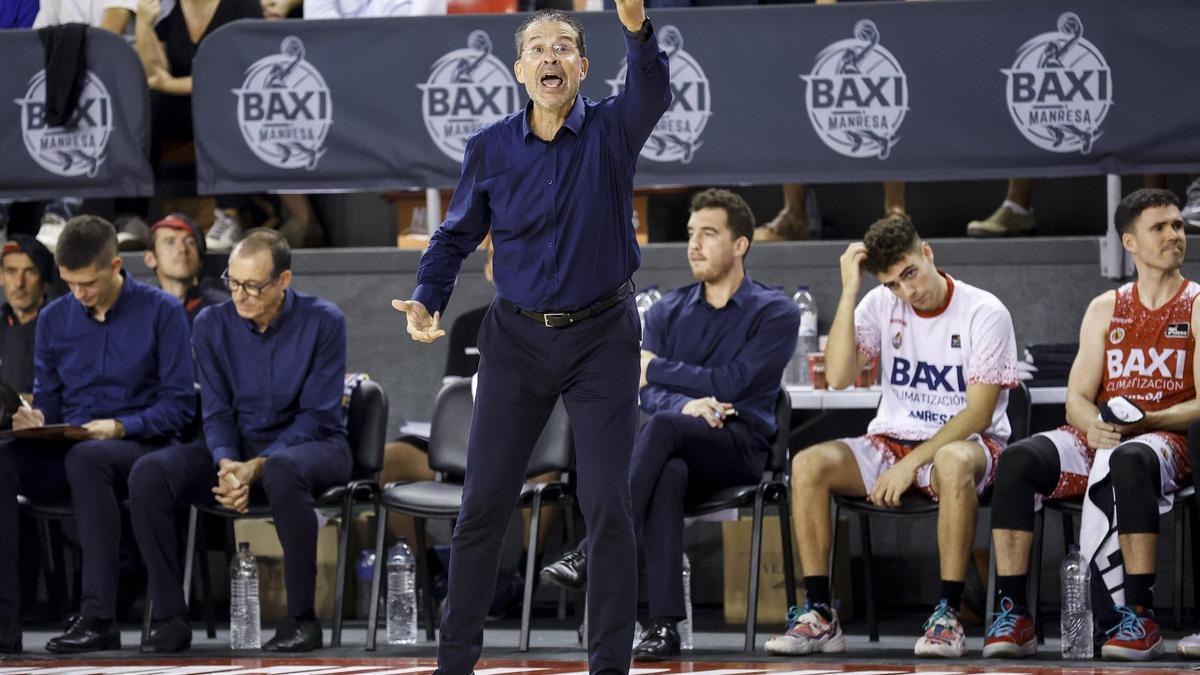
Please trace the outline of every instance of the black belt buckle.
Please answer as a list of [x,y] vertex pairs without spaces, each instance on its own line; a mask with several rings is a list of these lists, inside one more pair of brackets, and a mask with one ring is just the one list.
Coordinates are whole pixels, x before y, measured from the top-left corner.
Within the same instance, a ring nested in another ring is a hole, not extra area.
[[543,313],[543,321],[545,326],[551,328],[563,328],[572,325],[573,321],[570,317],[570,313]]

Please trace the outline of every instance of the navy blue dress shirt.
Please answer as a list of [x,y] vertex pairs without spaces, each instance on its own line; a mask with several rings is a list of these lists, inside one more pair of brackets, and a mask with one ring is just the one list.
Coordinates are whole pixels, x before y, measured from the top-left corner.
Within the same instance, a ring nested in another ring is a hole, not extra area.
[[232,300],[202,310],[193,323],[194,342],[200,377],[204,433],[215,464],[222,459],[242,461],[310,441],[330,440],[347,444],[341,410],[346,359],[346,325],[342,313],[332,302],[287,290],[282,311],[266,331],[260,333],[254,323],[238,316]]
[[704,299],[703,284],[695,284],[671,291],[646,312],[642,348],[660,357],[652,360],[647,370],[647,384],[640,392],[641,407],[645,412],[680,411],[689,400],[711,396],[722,402],[733,403],[739,418],[767,440],[775,434],[775,404],[784,368],[795,350],[801,314],[784,292],[754,281],[747,275],[727,304],[721,309],[714,308]]
[[491,229],[495,249],[494,278],[499,296],[512,303],[533,311],[569,311],[584,307],[618,288],[640,266],[640,251],[631,222],[633,178],[640,150],[671,101],[668,60],[652,33],[644,43],[626,33],[627,71],[624,92],[597,102],[578,95],[564,125],[551,142],[542,141],[531,132],[528,120],[532,105],[480,130],[468,140],[461,175],[444,223],[434,234],[420,264],[413,296],[431,313],[445,309],[463,259],[475,250]]
[[187,318],[180,301],[159,289],[142,283],[122,271],[125,281],[117,299],[101,323],[69,293],[45,305],[36,322],[34,404],[44,415],[46,424],[65,423],[79,425],[97,419],[116,419],[124,426],[126,438],[147,440],[176,438],[195,415],[194,380]]

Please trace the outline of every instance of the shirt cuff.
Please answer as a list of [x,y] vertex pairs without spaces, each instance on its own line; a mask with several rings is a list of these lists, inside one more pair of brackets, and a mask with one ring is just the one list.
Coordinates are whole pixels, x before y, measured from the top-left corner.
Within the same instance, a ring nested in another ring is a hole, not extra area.
[[668,360],[662,357],[656,357],[649,362],[647,367],[646,376],[647,382],[661,385],[666,383],[659,377],[661,368],[666,367]]
[[240,456],[236,449],[229,447],[219,447],[210,449],[214,466],[219,466],[221,460],[226,459],[233,461],[240,461]]
[[622,27],[626,42],[627,55],[631,60],[642,61],[648,61],[656,58],[660,50],[657,37],[648,17],[643,24],[643,31],[631,32]]
[[124,437],[138,437],[142,435],[145,429],[144,421],[141,416],[130,416],[128,417],[119,417],[115,419],[124,427]]
[[429,284],[419,284],[414,290],[412,294],[412,300],[418,301],[422,303],[431,316],[436,312],[440,312],[443,308],[443,302],[440,293]]

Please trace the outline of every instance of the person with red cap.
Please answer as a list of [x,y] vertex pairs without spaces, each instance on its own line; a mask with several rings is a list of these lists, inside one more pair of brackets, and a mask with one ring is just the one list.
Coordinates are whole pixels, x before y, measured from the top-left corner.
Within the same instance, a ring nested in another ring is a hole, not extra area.
[[204,307],[221,303],[230,297],[228,289],[217,280],[205,274],[204,263],[206,245],[203,230],[187,216],[181,213],[172,213],[152,225],[150,229],[151,247],[143,252],[145,265],[155,272],[160,288],[181,301],[191,322]]
[[6,301],[0,308],[0,382],[32,398],[34,375],[34,344],[37,319],[56,276],[53,256],[45,246],[28,234],[11,234],[0,252],[0,285],[4,290]]

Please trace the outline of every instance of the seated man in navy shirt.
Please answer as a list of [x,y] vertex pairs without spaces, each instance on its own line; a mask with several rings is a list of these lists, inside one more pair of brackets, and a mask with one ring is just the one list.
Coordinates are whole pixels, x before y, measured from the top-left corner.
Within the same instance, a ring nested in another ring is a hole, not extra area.
[[134,532],[147,568],[155,624],[142,652],[178,652],[190,647],[191,631],[187,621],[177,543],[176,508],[215,501],[230,510],[246,513],[250,500],[264,498],[270,505],[284,555],[288,614],[263,650],[283,652],[309,651],[322,646],[322,631],[315,615],[317,521],[314,494],[348,481],[353,464],[341,412],[346,353],[345,317],[333,303],[291,290],[290,249],[278,231],[260,228],[249,231],[232,250],[225,278],[233,299],[203,310],[194,322],[194,347],[200,383],[205,443],[179,446],[144,458],[135,465],[130,479],[130,501]]
[[194,388],[187,320],[180,303],[161,291],[136,281],[122,270],[114,227],[95,216],[79,216],[66,223],[55,253],[60,276],[72,291],[48,304],[40,313],[36,329],[34,409],[21,409],[13,417],[14,430],[63,423],[82,427],[77,441],[13,440],[0,443],[0,651],[20,651],[21,636],[17,620],[17,494],[41,501],[72,501],[82,552],[82,604],[79,617],[64,635],[51,639],[45,648],[59,653],[117,649],[121,645],[115,619],[121,518],[118,497],[136,460],[176,441],[194,414]]
[[[743,264],[754,233],[754,216],[743,199],[727,190],[709,189],[693,196],[688,227],[688,260],[697,283],[671,291],[647,311],[642,346],[641,411],[649,417],[636,439],[630,473],[634,520],[645,555],[650,623],[634,650],[634,660],[657,660],[681,653],[677,622],[685,617],[681,569],[684,502],[687,494],[706,494],[725,487],[759,481],[766,466],[770,440],[775,432],[775,404],[784,367],[794,351],[801,315],[785,294],[749,278]],[[581,547],[543,570],[545,580],[576,589],[585,583],[586,561]]]

